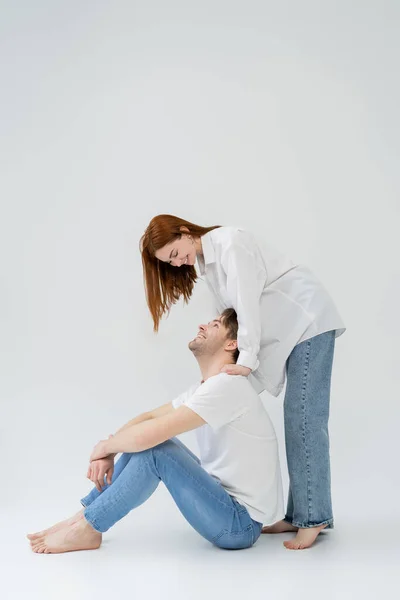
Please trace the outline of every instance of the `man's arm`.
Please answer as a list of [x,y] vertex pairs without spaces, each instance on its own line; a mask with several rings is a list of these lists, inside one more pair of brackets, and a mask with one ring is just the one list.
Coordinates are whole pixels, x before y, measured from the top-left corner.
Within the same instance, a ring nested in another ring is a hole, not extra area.
[[186,406],[182,405],[175,410],[172,406],[172,402],[146,414],[159,414],[162,416],[151,416],[141,421],[126,427],[122,428],[111,438],[105,442],[106,451],[110,453],[129,452],[139,452],[153,447],[175,436],[202,426],[207,422],[195,412]]
[[120,428],[116,433],[118,433],[132,426],[148,420],[154,418],[162,416],[174,410],[172,405],[172,401],[168,403],[163,405],[151,411],[145,412],[132,419]]
[[[125,424],[118,430],[114,436],[127,429],[133,426],[143,422],[151,419],[160,417],[165,415],[174,410],[171,402],[170,402],[150,411],[145,412],[132,419]],[[114,453],[110,453],[109,458],[114,458],[118,452]]]

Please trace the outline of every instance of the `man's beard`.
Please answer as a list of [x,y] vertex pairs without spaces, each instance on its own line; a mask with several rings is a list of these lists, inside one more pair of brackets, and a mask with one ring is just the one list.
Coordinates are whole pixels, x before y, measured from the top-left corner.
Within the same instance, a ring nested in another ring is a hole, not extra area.
[[204,344],[198,343],[199,342],[195,339],[190,342],[189,341],[188,347],[192,352],[195,356],[199,356],[205,354],[206,349]]

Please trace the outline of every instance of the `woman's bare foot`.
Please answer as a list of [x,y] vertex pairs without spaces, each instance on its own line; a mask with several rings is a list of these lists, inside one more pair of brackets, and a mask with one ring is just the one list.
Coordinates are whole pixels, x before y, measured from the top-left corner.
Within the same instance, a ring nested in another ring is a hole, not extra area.
[[291,532],[293,531],[297,532],[298,528],[287,522],[283,520],[281,520],[272,525],[268,526],[264,526],[261,531],[261,533],[276,533]]
[[35,539],[39,537],[43,537],[45,535],[59,530],[74,523],[83,517],[83,515],[85,508],[84,508],[71,517],[63,521],[57,523],[51,527],[42,531],[37,532],[32,534],[27,534],[27,538],[30,540]]
[[31,547],[33,552],[38,553],[61,553],[73,551],[95,549],[100,547],[102,539],[102,534],[98,532],[83,518],[57,531],[50,532],[43,536],[31,540]]
[[304,549],[310,547],[314,542],[321,530],[328,526],[327,524],[316,527],[308,528],[299,528],[296,537],[290,540],[283,542],[284,546],[289,549],[295,549],[293,550]]

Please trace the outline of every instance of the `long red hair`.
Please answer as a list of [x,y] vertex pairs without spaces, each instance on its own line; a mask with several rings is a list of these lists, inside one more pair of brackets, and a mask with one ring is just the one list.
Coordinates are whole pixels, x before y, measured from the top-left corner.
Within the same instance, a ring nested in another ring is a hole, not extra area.
[[193,291],[194,284],[197,279],[195,267],[191,265],[183,265],[179,267],[173,267],[168,263],[158,260],[155,256],[155,252],[171,242],[181,238],[182,233],[188,233],[180,229],[185,226],[193,237],[199,237],[221,226],[202,227],[172,215],[157,215],[150,222],[140,240],[140,248],[142,259],[144,281],[147,303],[154,322],[154,332],[158,331],[160,321],[164,314],[169,312],[171,307],[183,296],[184,302],[188,303]]

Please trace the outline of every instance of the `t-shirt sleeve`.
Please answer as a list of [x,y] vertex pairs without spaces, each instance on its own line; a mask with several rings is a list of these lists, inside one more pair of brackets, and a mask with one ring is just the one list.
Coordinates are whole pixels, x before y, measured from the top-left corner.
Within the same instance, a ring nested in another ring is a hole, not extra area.
[[186,400],[189,399],[200,385],[200,383],[195,383],[197,384],[194,384],[189,388],[185,391],[172,400],[172,404],[173,408],[177,409],[180,406],[185,403]]
[[189,397],[183,403],[190,408],[206,421],[213,429],[217,429],[232,422],[249,411],[249,407],[240,391],[240,382],[234,381],[237,376],[233,376],[226,374],[221,374],[209,379],[203,384]]

